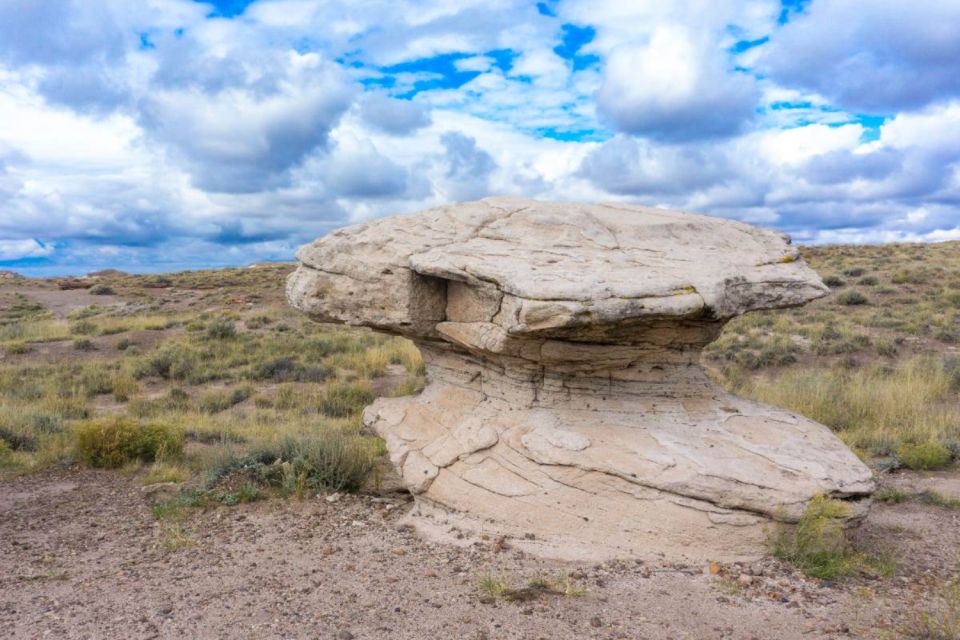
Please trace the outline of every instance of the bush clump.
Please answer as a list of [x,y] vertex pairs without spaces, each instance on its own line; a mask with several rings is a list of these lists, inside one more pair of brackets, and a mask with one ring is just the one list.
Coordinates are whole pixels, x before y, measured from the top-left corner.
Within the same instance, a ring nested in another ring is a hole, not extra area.
[[96,284],[88,290],[90,294],[95,295],[113,295],[115,292],[111,286],[104,284]]
[[77,457],[82,463],[93,467],[116,468],[132,461],[152,462],[156,460],[176,456],[182,452],[184,436],[181,432],[167,425],[156,423],[140,424],[135,420],[125,417],[113,417],[82,422],[74,428],[74,450]]
[[252,388],[247,386],[236,388],[232,390],[216,391],[207,392],[200,398],[199,403],[200,408],[205,412],[211,414],[215,414],[226,410],[248,399],[252,393]]
[[77,339],[73,341],[73,346],[74,350],[79,351],[83,351],[87,352],[97,350],[95,345],[90,339],[84,338],[82,339]]
[[351,383],[338,381],[330,384],[326,387],[323,398],[320,403],[320,412],[327,416],[340,418],[352,416],[360,411],[374,400],[375,396],[367,384],[355,382]]
[[868,304],[869,300],[863,293],[855,289],[851,289],[841,293],[837,297],[837,301],[841,304],[851,306]]
[[20,355],[28,353],[32,350],[31,344],[24,342],[16,342],[5,345],[5,352],[9,355]]
[[271,380],[277,382],[322,382],[336,375],[336,371],[330,367],[318,366],[305,366],[290,358],[282,357],[269,360],[261,363],[252,368],[249,377],[254,380]]
[[164,379],[181,380],[187,380],[197,367],[197,360],[195,356],[184,348],[178,345],[164,345],[140,362],[133,374],[137,378],[156,376]]
[[209,325],[206,330],[206,334],[208,338],[216,340],[224,340],[234,338],[237,334],[236,328],[233,322],[229,320],[216,320]]
[[96,325],[88,320],[83,319],[70,325],[70,333],[74,335],[94,335],[97,331]]
[[0,469],[10,463],[13,459],[13,454],[12,450],[8,446],[4,440],[0,440]]
[[377,453],[371,443],[357,436],[331,430],[301,438],[287,437],[276,443],[262,446],[243,456],[229,455],[215,465],[211,471],[206,484],[209,490],[230,479],[243,476],[262,485],[268,486],[287,494],[296,493],[301,494],[307,490],[355,491],[360,488],[373,467]]
[[771,540],[771,551],[774,556],[791,563],[808,575],[826,580],[831,580],[851,573],[856,568],[855,555],[845,535],[845,525],[850,516],[848,506],[839,500],[831,499],[822,494],[813,498],[798,521],[792,532],[782,531]]
[[897,449],[897,457],[902,465],[912,470],[934,470],[946,468],[951,463],[951,452],[947,447],[935,442],[926,442],[922,443],[904,443]]
[[0,442],[6,445],[10,449],[16,451],[36,451],[38,446],[37,439],[26,434],[17,432],[0,426]]

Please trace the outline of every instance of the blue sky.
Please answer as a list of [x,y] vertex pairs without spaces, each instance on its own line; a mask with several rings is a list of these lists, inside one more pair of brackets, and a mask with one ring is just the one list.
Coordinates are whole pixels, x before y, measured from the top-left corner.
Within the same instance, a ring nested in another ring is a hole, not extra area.
[[545,199],[632,202],[704,212],[779,228],[803,243],[960,240],[960,4],[951,0],[871,0],[867,12],[861,0],[550,0],[546,1],[256,0],[127,2],[123,0],[0,0],[0,266],[32,274],[80,273],[104,267],[156,271],[290,259],[297,246],[347,223],[490,195],[513,194]]

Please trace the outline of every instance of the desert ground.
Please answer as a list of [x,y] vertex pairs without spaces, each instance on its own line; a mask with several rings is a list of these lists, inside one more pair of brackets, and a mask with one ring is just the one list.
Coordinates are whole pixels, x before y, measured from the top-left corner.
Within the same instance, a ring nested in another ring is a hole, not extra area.
[[257,265],[249,268],[144,276],[105,272],[83,278],[29,279],[0,274],[0,629],[10,638],[913,638],[960,638],[960,471],[960,242],[943,244],[807,247],[802,253],[832,289],[831,295],[801,309],[749,314],[732,322],[704,356],[712,375],[735,393],[781,405],[829,425],[875,470],[881,489],[869,517],[853,531],[799,540],[794,532],[771,530],[770,556],[750,564],[681,565],[657,560],[585,564],[543,560],[525,555],[507,540],[465,536],[457,547],[422,540],[403,520],[411,498],[397,488],[378,439],[362,431],[358,412],[376,396],[416,393],[426,382],[417,351],[405,340],[316,324],[285,307],[282,282],[293,265]]

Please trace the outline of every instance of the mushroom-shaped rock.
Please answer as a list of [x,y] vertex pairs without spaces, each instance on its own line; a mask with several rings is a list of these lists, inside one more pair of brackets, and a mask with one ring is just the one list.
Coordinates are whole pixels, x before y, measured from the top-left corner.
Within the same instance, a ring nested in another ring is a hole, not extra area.
[[761,554],[770,521],[796,522],[812,497],[822,494],[848,501],[853,517],[865,515],[874,486],[870,470],[824,426],[786,411],[731,396],[709,380],[699,364],[700,353],[728,320],[747,311],[801,305],[828,291],[783,235],[739,222],[686,213],[618,204],[552,203],[513,198],[493,198],[358,224],[334,232],[299,250],[300,265],[288,282],[288,300],[317,320],[367,327],[412,338],[423,354],[430,382],[419,396],[376,400],[364,413],[364,421],[385,439],[390,458],[417,501],[410,518],[421,530],[443,538],[452,527],[515,537],[537,553],[568,558],[651,557],[735,559]]

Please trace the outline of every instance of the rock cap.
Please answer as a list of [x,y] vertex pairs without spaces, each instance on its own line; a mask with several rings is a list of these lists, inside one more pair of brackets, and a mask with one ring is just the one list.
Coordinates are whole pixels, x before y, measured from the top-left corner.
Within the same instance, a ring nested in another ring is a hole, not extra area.
[[748,311],[801,305],[828,292],[785,235],[737,221],[689,213],[631,205],[545,202],[512,197],[498,197],[430,209],[421,213],[384,218],[340,229],[299,250],[300,267],[287,284],[292,304],[321,320],[364,326],[414,337],[437,338],[440,323],[487,323],[498,338],[551,337],[600,343],[625,343],[641,335],[652,320],[693,319],[721,322]]

